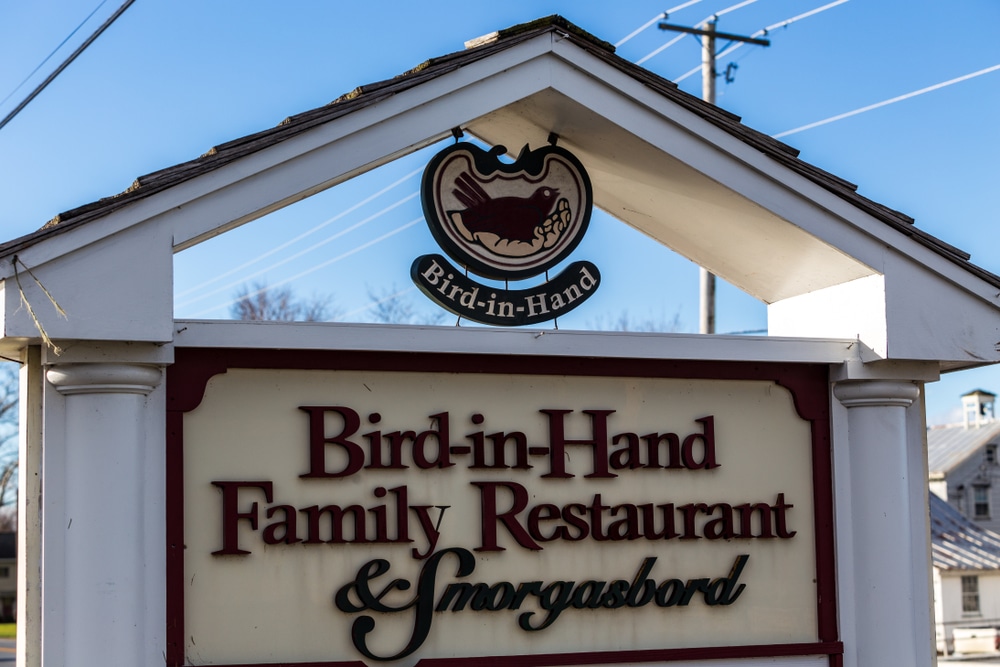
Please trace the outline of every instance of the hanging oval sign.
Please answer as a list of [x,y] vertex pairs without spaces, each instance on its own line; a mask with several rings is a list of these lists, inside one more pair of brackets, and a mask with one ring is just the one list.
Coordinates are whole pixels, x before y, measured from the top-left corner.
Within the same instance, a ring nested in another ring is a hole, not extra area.
[[501,162],[500,155],[507,153],[506,147],[496,146],[488,151],[462,141],[436,154],[425,169],[422,185],[422,201],[426,220],[435,239],[453,260],[484,277],[501,280],[522,279],[543,273],[567,257],[577,247],[589,224],[592,206],[592,188],[587,173],[578,159],[565,149],[552,145],[531,151],[526,145],[514,163]]
[[[411,267],[411,278],[427,297],[460,317],[491,325],[518,326],[550,321],[572,310],[589,298],[600,284],[600,273],[594,263],[576,260],[551,279],[546,272],[566,258],[578,245],[589,225],[592,207],[591,183],[580,161],[568,151],[553,145],[531,151],[526,145],[513,164],[499,160],[507,151],[502,145],[487,150],[465,142],[450,146],[433,157],[424,172],[421,193],[425,218],[435,239],[449,257],[467,270],[463,272],[437,253],[417,257]],[[546,273],[545,283],[523,289],[510,289],[478,283],[467,275],[468,270],[491,280],[518,280]]]

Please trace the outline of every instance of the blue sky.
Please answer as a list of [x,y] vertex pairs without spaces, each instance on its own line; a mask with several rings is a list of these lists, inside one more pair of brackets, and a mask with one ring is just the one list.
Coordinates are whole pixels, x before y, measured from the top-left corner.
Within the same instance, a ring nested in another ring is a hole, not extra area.
[[[276,125],[286,116],[322,105],[359,85],[392,77],[428,58],[462,49],[464,40],[556,12],[606,40],[617,42],[670,6],[682,3],[559,1],[477,3],[434,0],[417,3],[223,0],[139,0],[0,134],[0,234],[5,240],[33,231],[57,213],[124,190],[137,176],[199,156],[213,145]],[[719,83],[717,103],[757,130],[777,134],[1000,64],[1000,44],[991,32],[1000,21],[1000,4],[994,1],[852,0],[771,33],[772,47],[743,46],[718,64],[737,63],[733,84]],[[420,218],[414,173],[430,153],[425,152],[397,162],[177,256],[177,314],[181,317],[223,317],[237,286],[253,279],[287,284],[303,297],[329,298],[344,318],[364,322],[371,295],[397,294],[423,316],[433,317],[431,306],[408,283],[409,261],[433,244]],[[976,264],[1000,274],[996,205],[1000,131],[1000,70],[784,138],[809,162],[860,185],[861,194],[915,217],[917,226],[969,252]],[[626,314],[634,322],[677,323],[683,332],[697,329],[697,268],[612,220],[596,215],[591,232],[574,257],[595,260],[606,279],[597,297],[559,325],[565,328],[607,326]],[[0,5],[0,96],[5,97],[98,5],[100,0],[3,0]],[[745,35],[826,4],[830,0],[759,0],[719,18],[719,29]],[[930,421],[943,421],[962,393],[979,386],[1000,393],[1000,370],[991,368],[952,375],[928,389]],[[766,328],[765,307],[729,286],[719,288],[719,332],[751,331]],[[107,0],[58,54],[0,107],[2,117],[119,6],[121,0]],[[687,37],[643,65],[673,80],[699,64],[696,38]],[[621,46],[617,53],[636,62],[673,37],[651,27]],[[736,2],[703,0],[670,16],[670,22],[691,25]],[[657,291],[633,289],[649,279],[649,267],[655,267]],[[699,95],[699,75],[680,82],[681,88]],[[356,209],[351,208],[399,180],[399,184]],[[272,250],[315,229],[276,253]]]

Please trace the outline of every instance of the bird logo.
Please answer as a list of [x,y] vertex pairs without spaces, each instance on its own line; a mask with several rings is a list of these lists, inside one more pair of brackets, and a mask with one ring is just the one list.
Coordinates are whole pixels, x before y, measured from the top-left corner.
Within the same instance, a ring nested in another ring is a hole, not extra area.
[[[579,159],[550,139],[550,145],[532,151],[526,145],[512,162],[506,157],[508,149],[499,145],[487,150],[469,142],[459,142],[434,155],[424,172],[421,189],[425,217],[434,239],[459,267],[435,252],[416,257],[409,272],[415,285],[434,303],[464,319],[496,326],[521,326],[541,323],[561,317],[589,299],[601,284],[600,270],[591,262],[582,259],[563,265],[557,274],[550,277],[549,270],[564,260],[576,248],[588,226],[592,207],[592,191],[589,178]],[[514,289],[508,283],[545,273],[545,281]],[[477,281],[469,273],[505,283],[503,287]]]
[[519,279],[542,273],[564,259],[578,244],[588,226],[592,204],[592,193],[589,179],[581,163],[569,151],[553,145],[533,150],[526,145],[512,162],[502,158],[508,151],[503,145],[485,150],[472,143],[460,142],[433,157],[425,172],[422,189],[425,216],[433,236],[450,256],[473,272],[494,279]]
[[572,221],[572,213],[567,198],[559,198],[559,190],[548,186],[539,186],[528,197],[510,196],[492,198],[468,171],[464,171],[455,180],[454,197],[466,207],[462,210],[448,212],[448,217],[462,236],[470,242],[477,242],[499,255],[511,257],[523,257],[554,246]]

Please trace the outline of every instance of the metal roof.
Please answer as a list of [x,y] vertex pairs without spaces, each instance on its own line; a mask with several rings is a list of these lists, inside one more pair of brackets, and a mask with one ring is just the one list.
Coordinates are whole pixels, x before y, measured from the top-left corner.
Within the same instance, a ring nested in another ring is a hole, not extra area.
[[912,218],[859,195],[857,186],[799,159],[796,149],[742,124],[739,117],[680,90],[676,84],[616,55],[612,45],[591,35],[559,16],[551,16],[505,29],[475,42],[475,46],[462,51],[431,59],[411,70],[388,80],[359,87],[325,106],[289,117],[276,127],[216,146],[196,159],[137,178],[125,192],[59,214],[38,231],[0,245],[0,257],[8,256],[41,240],[108,214],[130,204],[262,150],[426,82],[546,33],[553,32],[663,96],[732,135],[767,156],[991,284],[1000,288],[1000,277],[970,263],[970,255],[915,227]]
[[930,497],[930,509],[933,567],[944,570],[977,570],[1000,569],[1000,535],[975,524],[946,502],[932,493]]
[[932,428],[927,431],[928,461],[928,473],[948,473],[989,442],[1000,441],[1000,421],[995,421],[978,426],[971,425],[967,428],[961,425]]

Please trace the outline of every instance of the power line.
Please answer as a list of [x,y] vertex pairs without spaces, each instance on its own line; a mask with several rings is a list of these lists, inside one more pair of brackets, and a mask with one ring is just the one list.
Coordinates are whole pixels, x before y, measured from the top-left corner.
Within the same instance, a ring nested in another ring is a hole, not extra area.
[[772,135],[773,138],[780,138],[840,120],[917,96],[980,76],[1000,69],[1000,64],[993,66],[909,93],[897,97],[841,114],[796,128]]
[[[682,40],[685,36],[684,34],[680,34],[663,45],[635,62],[640,65]],[[705,23],[702,20],[701,24]]]
[[701,2],[703,0],[689,0],[689,1],[665,11],[657,15],[648,21],[621,40],[613,45],[617,48],[624,44],[651,26],[659,21],[667,18],[672,14],[685,8]]
[[[836,1],[771,25],[766,27],[751,36],[756,37],[766,35],[772,31],[781,28],[785,28],[794,23],[800,20],[814,15],[848,2],[850,0],[836,0]],[[718,55],[719,58],[724,57],[742,46],[742,42],[731,46]]]
[[204,310],[196,314],[195,317],[202,316],[222,308],[227,308],[245,298],[251,298],[258,295],[267,289],[281,286],[310,274],[366,249],[424,221],[424,217],[419,217],[366,243],[324,262],[270,285],[263,289],[249,294],[243,295],[226,303],[217,305],[209,309]]
[[781,28],[786,27],[792,23],[819,13],[849,1],[850,0],[836,0],[836,1],[809,11],[786,20],[766,27],[763,31],[767,32]]
[[360,221],[307,248],[235,281],[178,304],[178,307],[186,306],[232,288],[251,279],[284,265],[325,245],[363,226],[415,198],[420,192],[414,192]]
[[9,114],[0,122],[0,130],[5,126],[40,93],[94,41],[127,9],[136,0],[126,0],[113,15],[106,20],[100,27],[37,87]]
[[[748,5],[758,1],[759,0],[746,0],[714,13],[708,16],[694,25],[698,27],[702,26],[717,17],[737,10]],[[672,46],[683,39],[684,35],[679,35],[635,62],[635,64],[640,65]]]
[[[288,247],[333,223],[405,182],[423,171],[424,167],[422,166],[334,216],[270,250],[255,257],[240,265],[214,277],[196,286],[175,294],[175,298],[179,298],[200,290],[211,284],[242,270]],[[405,199],[410,199],[415,195],[411,195]],[[390,209],[385,209],[383,213]]]
[[[801,14],[768,26],[752,34],[751,37],[755,38],[767,35],[770,31],[785,27],[797,21],[814,15],[850,1],[848,0],[837,0],[835,1]],[[745,45],[741,42],[728,47],[716,56],[721,59]],[[701,65],[692,69],[672,81],[678,83],[695,74],[701,70]]]
[[726,14],[737,10],[754,3],[759,0],[744,0],[744,1],[715,13],[713,17],[717,18]]
[[0,105],[4,104],[34,76],[71,38],[87,23],[106,2],[108,0],[102,0],[81,23],[49,53],[5,98],[0,101]]

